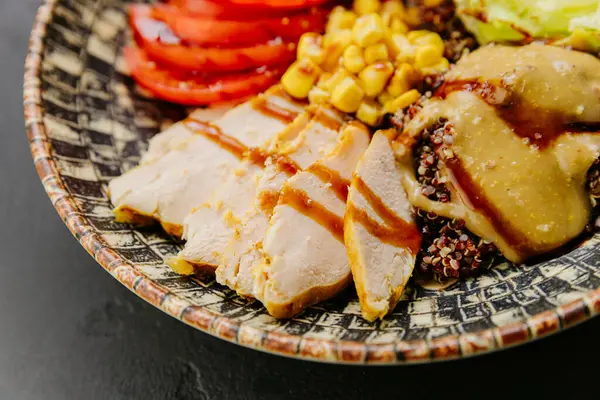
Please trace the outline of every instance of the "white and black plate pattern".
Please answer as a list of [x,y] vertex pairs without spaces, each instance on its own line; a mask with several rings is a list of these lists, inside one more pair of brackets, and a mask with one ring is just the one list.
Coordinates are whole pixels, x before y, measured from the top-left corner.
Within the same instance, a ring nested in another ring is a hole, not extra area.
[[126,36],[126,3],[116,0],[47,0],[40,10],[32,35],[26,67],[24,96],[27,131],[37,169],[52,202],[69,228],[88,251],[114,276],[147,301],[189,324],[225,339],[255,348],[297,357],[338,362],[385,363],[420,362],[471,355],[520,343],[561,329],[586,319],[600,311],[600,252],[598,235],[563,257],[535,265],[516,267],[505,263],[476,278],[459,282],[441,292],[412,286],[391,315],[381,322],[371,323],[361,318],[358,302],[352,290],[331,301],[312,307],[291,321],[278,321],[270,317],[258,302],[248,303],[210,277],[189,279],[174,274],[162,261],[177,253],[181,245],[157,228],[140,230],[115,222],[106,192],[108,182],[137,164],[150,139],[164,124],[182,117],[184,111],[172,105],[150,100],[137,90],[120,55]]

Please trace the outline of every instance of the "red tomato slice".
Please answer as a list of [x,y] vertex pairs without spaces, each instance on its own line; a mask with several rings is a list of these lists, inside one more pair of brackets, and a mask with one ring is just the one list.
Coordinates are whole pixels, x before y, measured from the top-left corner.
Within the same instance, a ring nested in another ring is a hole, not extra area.
[[280,9],[290,9],[305,8],[317,6],[322,5],[328,2],[330,0],[224,0],[233,5],[238,5],[258,7],[268,7]]
[[192,106],[205,105],[216,103],[228,102],[262,92],[277,82],[284,68],[262,68],[255,71],[228,75],[222,74],[210,78],[189,74],[185,77],[158,65],[150,60],[144,51],[135,47],[125,48],[124,55],[132,75],[138,84],[152,92],[157,97],[172,102]]
[[277,16],[285,16],[286,13],[282,10],[275,10],[265,7],[250,7],[238,6],[232,7],[232,5],[222,2],[207,0],[168,0],[168,3],[174,5],[187,12],[195,15],[199,15],[207,17],[232,20],[252,20],[252,19]]
[[265,65],[290,64],[295,58],[295,43],[285,42],[279,39],[247,47],[224,48],[216,47],[196,47],[186,46],[172,31],[167,24],[138,13],[138,8],[133,8],[130,14],[130,22],[137,40],[150,57],[156,61],[180,69],[190,71],[215,72],[240,71],[258,68]]
[[280,36],[283,40],[297,41],[302,34],[308,31],[315,32],[323,32],[329,11],[328,9],[314,9],[309,12],[292,14],[288,17],[263,18],[251,21],[239,21],[215,19],[189,14],[174,6],[159,4],[151,7],[141,5],[133,7],[138,15],[145,15],[149,17],[166,23],[179,38],[186,42],[199,45],[222,44],[240,44],[263,43]]

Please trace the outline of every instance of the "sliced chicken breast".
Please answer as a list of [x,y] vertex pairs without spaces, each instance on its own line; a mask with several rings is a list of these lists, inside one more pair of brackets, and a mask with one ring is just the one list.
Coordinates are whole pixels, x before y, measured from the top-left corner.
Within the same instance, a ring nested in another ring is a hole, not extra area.
[[121,222],[138,223],[147,223],[157,219],[168,232],[175,236],[182,236],[184,218],[195,208],[209,200],[215,189],[223,183],[234,169],[238,167],[244,155],[249,148],[266,148],[273,137],[287,126],[304,107],[283,95],[280,89],[276,87],[246,103],[231,110],[212,124],[189,118],[170,129],[188,129],[196,133],[188,140],[177,140],[168,144],[174,147],[162,157],[137,167],[111,182],[109,188],[112,201],[115,207],[116,219]]
[[[174,264],[177,271],[182,272],[183,262],[189,263],[193,266],[200,266],[215,270],[219,264],[225,249],[234,234],[241,219],[251,207],[258,183],[264,167],[265,157],[262,153],[256,154],[251,151],[249,156],[237,167],[231,171],[229,175],[222,185],[216,189],[211,200],[192,211],[184,221],[184,230],[183,239],[187,240],[185,247],[180,253],[176,260],[169,260],[169,264]],[[312,114],[305,112],[298,117],[281,132],[277,137],[286,137],[296,135],[308,125]],[[185,271],[192,273],[194,269],[187,266]],[[275,137],[274,142],[280,140]]]
[[344,223],[345,244],[350,262],[354,281],[359,298],[363,317],[370,321],[383,317],[395,307],[414,269],[416,255],[420,247],[421,236],[413,215],[413,211],[401,182],[401,172],[395,160],[389,136],[394,132],[377,131],[367,150],[359,162],[353,176],[349,193]]
[[285,183],[270,221],[267,232],[262,244],[264,257],[259,265],[253,269],[254,294],[265,306],[271,315],[278,318],[289,318],[299,313],[307,307],[334,296],[351,281],[351,271],[343,237],[343,220],[348,187],[354,168],[369,144],[369,130],[361,124],[351,123],[346,126],[340,136],[338,146],[330,155],[289,179]]
[[269,159],[258,183],[257,190],[250,209],[243,218],[238,230],[234,234],[225,249],[221,263],[216,272],[217,282],[229,287],[243,297],[254,297],[254,286],[252,278],[253,267],[260,263],[263,257],[262,250],[262,242],[268,228],[270,218],[279,198],[279,194],[285,182],[293,175],[285,171],[271,159]]
[[[142,156],[140,164],[145,164],[154,162],[165,155],[170,151],[184,146],[186,142],[194,136],[194,133],[182,124],[174,124],[162,132],[157,134],[150,140],[148,150]],[[200,108],[195,109],[189,114],[189,118],[211,123],[219,119],[235,106],[235,104],[227,105],[227,104],[214,107]]]
[[268,159],[249,208],[246,213],[242,216],[242,220],[226,247],[219,267],[216,272],[218,282],[228,286],[244,297],[253,297],[252,269],[262,258],[261,249],[270,218],[284,184],[296,171],[305,169],[317,160],[322,158],[336,147],[339,139],[339,130],[342,126],[343,122],[340,114],[331,108],[320,107],[313,111],[313,116],[309,124],[300,133],[293,135],[289,132],[279,137],[270,150],[274,156]]

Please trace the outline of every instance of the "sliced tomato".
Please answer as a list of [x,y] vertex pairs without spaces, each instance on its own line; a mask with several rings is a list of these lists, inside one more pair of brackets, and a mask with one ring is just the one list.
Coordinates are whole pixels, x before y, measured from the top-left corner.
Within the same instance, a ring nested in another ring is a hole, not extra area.
[[285,16],[287,10],[276,10],[266,7],[255,7],[233,6],[224,2],[205,0],[168,0],[168,3],[174,5],[191,14],[220,19],[237,20],[250,20],[260,18],[279,16]]
[[309,12],[293,13],[288,17],[274,17],[240,21],[217,19],[189,14],[174,6],[159,4],[153,6],[139,5],[133,6],[131,12],[165,22],[177,36],[185,42],[198,45],[224,44],[228,45],[237,44],[264,43],[280,36],[284,40],[297,41],[302,34],[308,31],[315,32],[322,32],[325,27],[329,9],[313,9]]
[[[325,5],[329,6],[341,2],[332,0],[290,0],[289,2],[285,0],[268,0],[264,1],[256,0],[252,0],[236,3],[232,1],[222,0],[166,0],[170,4],[175,5],[181,9],[189,13],[215,18],[219,18],[233,20],[250,20],[259,18],[279,16],[281,17],[288,16],[290,12],[305,11],[309,8],[319,6]],[[351,0],[346,0],[341,3],[349,3]]]
[[290,9],[307,8],[322,5],[331,1],[328,0],[224,0],[233,5],[239,5],[257,7],[267,7],[279,9]]
[[206,105],[216,103],[228,102],[262,92],[277,82],[284,68],[277,67],[271,68],[262,68],[255,71],[238,74],[222,74],[211,77],[189,74],[185,76],[172,71],[153,62],[144,51],[136,47],[125,48],[124,55],[132,75],[138,84],[152,92],[157,97],[172,102],[191,106]]
[[265,65],[290,64],[295,59],[295,44],[291,42],[285,42],[280,39],[245,47],[204,47],[186,46],[180,38],[176,36],[166,23],[137,13],[135,8],[130,14],[130,22],[136,38],[141,46],[153,60],[180,69],[190,71],[216,72],[239,71],[258,68]]

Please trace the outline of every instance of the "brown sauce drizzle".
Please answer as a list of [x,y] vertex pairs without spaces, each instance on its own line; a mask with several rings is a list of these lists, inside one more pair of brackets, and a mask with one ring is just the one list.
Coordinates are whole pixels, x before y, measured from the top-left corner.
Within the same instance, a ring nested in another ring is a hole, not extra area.
[[299,170],[300,172],[300,167],[291,159],[283,155],[273,154],[271,159],[276,163],[279,168],[279,170],[284,172],[290,176],[295,175]]
[[279,200],[279,204],[283,204],[288,205],[304,215],[310,218],[331,232],[338,241],[344,243],[343,227],[344,223],[342,218],[331,212],[327,208],[311,199],[310,198],[307,193],[301,190],[286,187],[282,191]]
[[196,134],[199,134],[214,142],[222,148],[228,151],[240,159],[244,157],[248,150],[246,146],[236,139],[223,133],[218,127],[208,122],[198,120],[191,118],[186,119],[183,124],[189,129]]
[[228,151],[240,159],[247,157],[252,162],[257,165],[263,166],[267,158],[271,157],[281,170],[292,176],[296,174],[300,168],[294,161],[283,155],[273,154],[269,154],[261,149],[253,148],[249,148],[236,139],[224,133],[216,126],[207,122],[198,120],[189,117],[184,123],[186,127],[196,134],[202,135],[217,144],[223,149]]
[[340,120],[333,117],[328,114],[322,109],[318,109],[314,116],[313,115],[313,120],[317,121],[320,124],[327,128],[332,130],[339,131],[343,124]]
[[269,156],[269,154],[262,150],[257,148],[252,148],[248,150],[247,154],[248,158],[253,164],[260,165],[264,165],[266,161]]
[[369,216],[367,211],[356,207],[349,203],[347,211],[353,220],[357,221],[370,233],[384,243],[398,247],[408,248],[413,255],[417,254],[421,246],[421,235],[416,225],[408,222],[399,217],[385,205],[383,201],[371,190],[361,178],[355,176],[354,181],[356,188],[379,216],[385,222],[384,226]]
[[294,175],[301,169],[293,160],[288,157],[284,155],[276,154],[270,154],[260,149],[254,148],[249,149],[247,155],[249,160],[255,164],[260,165],[264,165],[267,159],[267,158],[271,157],[272,161],[278,166],[279,170],[284,172],[290,176]]
[[473,210],[481,211],[490,222],[496,231],[518,252],[524,256],[530,255],[531,251],[528,238],[520,232],[512,228],[510,222],[505,220],[494,205],[482,192],[480,188],[472,179],[471,175],[467,172],[462,163],[457,157],[445,162],[449,175],[449,179],[455,188],[458,190],[465,205]]
[[342,202],[346,202],[348,194],[348,187],[350,186],[350,182],[341,177],[338,171],[333,170],[320,163],[315,163],[308,168],[308,171],[320,179],[322,182],[331,184],[331,188]]
[[287,124],[291,123],[299,114],[298,112],[284,108],[276,104],[269,100],[267,96],[263,95],[259,95],[252,100],[252,105],[254,109],[260,112],[264,115],[275,118]]
[[494,108],[499,117],[509,125],[517,136],[527,140],[529,144],[534,145],[541,149],[550,146],[556,138],[566,133],[583,133],[596,132],[600,130],[600,121],[587,123],[575,122],[574,116],[543,108],[526,100],[512,91],[501,82],[471,80],[446,81],[436,92],[436,97],[444,99],[452,92],[461,91],[471,92]]

